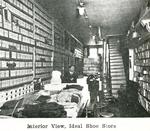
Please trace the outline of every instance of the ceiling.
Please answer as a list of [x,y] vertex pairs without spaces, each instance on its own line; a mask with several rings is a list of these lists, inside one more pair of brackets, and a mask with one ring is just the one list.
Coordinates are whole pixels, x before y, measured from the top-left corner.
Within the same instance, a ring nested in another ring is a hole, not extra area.
[[[77,13],[76,11],[78,3],[78,0],[37,0],[44,8],[48,10],[48,12],[56,18],[63,26],[80,40],[86,44],[89,40],[91,33],[91,31],[94,35],[96,27],[101,27],[102,35],[104,37],[108,35],[125,34],[129,28],[133,20],[136,21],[138,20],[141,10],[145,4],[146,3],[145,1],[147,0],[79,0],[85,3],[85,7],[88,18],[89,19],[85,19],[82,15],[82,17],[77,17]],[[90,27],[89,29],[89,24],[92,25],[92,30]]]

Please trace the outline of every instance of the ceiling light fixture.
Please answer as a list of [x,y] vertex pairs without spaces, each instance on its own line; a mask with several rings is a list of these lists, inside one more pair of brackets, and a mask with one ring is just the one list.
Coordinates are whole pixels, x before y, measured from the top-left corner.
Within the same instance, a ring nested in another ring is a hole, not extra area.
[[133,38],[137,38],[138,36],[138,31],[137,33],[135,26],[135,24],[134,20],[131,24],[132,37]]
[[132,38],[137,38],[138,36],[138,34],[135,30],[132,34]]
[[98,36],[101,42],[102,39],[103,41],[102,36],[102,31],[100,25],[98,28]]
[[130,31],[129,29],[126,36],[128,37],[130,35]]
[[91,35],[90,38],[89,43],[88,41],[88,45],[96,45],[95,38],[97,37],[95,35]]
[[85,15],[85,10],[84,3],[80,1],[78,1],[78,5],[77,8],[80,16],[81,14],[81,16]]
[[89,28],[92,28],[92,25],[89,25]]

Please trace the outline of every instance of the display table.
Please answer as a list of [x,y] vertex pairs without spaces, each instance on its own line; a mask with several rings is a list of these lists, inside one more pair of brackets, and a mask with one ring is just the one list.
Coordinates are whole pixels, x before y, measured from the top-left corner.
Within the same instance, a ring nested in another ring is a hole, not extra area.
[[[64,106],[66,111],[67,111],[67,117],[76,117],[81,115],[85,107],[89,105],[90,101],[90,94],[88,90],[88,85],[86,83],[86,77],[83,78],[81,78],[77,79],[77,83],[70,83],[54,84],[47,84],[44,86],[44,90],[48,90],[48,91],[52,92],[56,91],[55,92],[63,91],[64,88],[68,85],[79,85],[83,87],[83,89],[79,91],[80,95],[81,95],[81,99],[79,103],[77,104],[75,104],[71,102],[62,102],[64,103],[58,102],[59,104]],[[74,93],[74,90],[73,91]]]

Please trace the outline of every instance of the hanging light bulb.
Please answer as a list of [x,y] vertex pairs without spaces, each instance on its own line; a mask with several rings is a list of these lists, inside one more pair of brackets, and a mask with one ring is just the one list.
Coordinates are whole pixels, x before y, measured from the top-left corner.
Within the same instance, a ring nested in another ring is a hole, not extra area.
[[135,22],[133,21],[131,25],[132,33],[132,38],[137,38],[138,36],[138,34],[135,28]]
[[89,25],[89,28],[92,28],[92,25]]
[[129,29],[126,36],[128,37],[130,35],[130,31]]
[[138,36],[138,34],[135,30],[132,34],[132,38],[137,38]]
[[95,40],[95,36],[94,35],[90,37],[90,41],[89,41],[88,45],[96,45]]

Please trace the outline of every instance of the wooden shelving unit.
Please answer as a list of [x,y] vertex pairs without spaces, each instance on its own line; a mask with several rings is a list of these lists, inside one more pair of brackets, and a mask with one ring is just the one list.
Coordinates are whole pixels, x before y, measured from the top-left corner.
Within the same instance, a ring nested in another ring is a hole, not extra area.
[[[55,69],[58,69],[63,72],[68,69],[68,66],[72,64],[76,64],[74,59],[78,58],[82,63],[83,56],[83,52],[82,43],[78,40],[71,34],[67,31],[57,22],[34,0],[1,0],[2,6],[5,7],[0,14],[0,102],[10,100],[23,95],[30,92],[34,91],[31,83],[33,79],[37,77],[42,78],[43,84],[50,83],[51,72]],[[72,52],[71,51],[71,49],[75,50]]]
[[134,62],[134,81],[139,83],[139,87],[138,91],[139,97],[139,101],[144,108],[149,112],[150,112],[150,37],[149,39],[150,35],[150,34],[147,34],[146,36],[141,39],[141,41],[139,41],[139,46],[134,49],[134,59],[135,57]]
[[36,63],[35,76],[39,78],[43,78],[41,79],[46,82],[43,83],[49,83],[50,81],[50,76],[53,69],[52,66],[53,66],[52,63],[53,63],[52,58],[53,49],[51,48],[52,44],[52,38],[53,40],[52,34],[53,28],[52,30],[53,23],[52,21],[38,5],[33,6],[35,7],[35,24],[35,41],[36,45],[35,50],[36,54],[35,59]]
[[14,87],[14,88],[23,83],[25,84],[30,82],[33,78],[32,70],[33,66],[33,59],[32,61],[33,53],[34,40],[33,37],[33,23],[32,16],[33,18],[32,7],[32,2],[24,3],[24,1],[3,0],[3,2],[6,7],[7,8],[4,8],[0,18],[1,18],[2,25],[0,28],[0,55],[1,53],[0,60],[1,60],[0,65],[0,90],[3,89],[8,89]]

